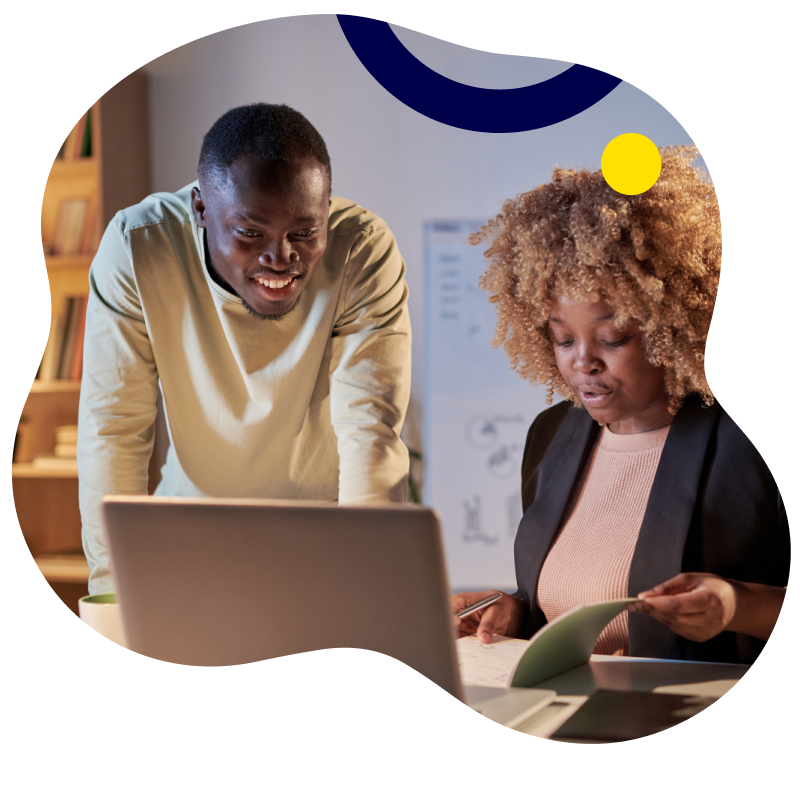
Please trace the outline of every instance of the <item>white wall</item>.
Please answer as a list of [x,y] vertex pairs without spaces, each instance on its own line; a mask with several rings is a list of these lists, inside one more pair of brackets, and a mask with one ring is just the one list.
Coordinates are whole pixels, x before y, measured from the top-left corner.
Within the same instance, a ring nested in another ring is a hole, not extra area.
[[[325,137],[332,159],[334,193],[353,199],[385,218],[396,235],[407,264],[411,316],[414,332],[412,402],[404,436],[413,447],[420,445],[424,339],[423,300],[423,221],[446,218],[488,218],[499,210],[503,200],[546,180],[554,164],[598,168],[603,147],[615,136],[628,131],[643,133],[659,145],[690,143],[688,133],[657,102],[628,84],[619,85],[606,99],[574,118],[543,130],[514,134],[484,134],[459,130],[425,118],[394,99],[364,69],[348,45],[334,16],[306,16],[262,22],[221,32],[176,49],[145,66],[151,80],[150,116],[153,190],[173,190],[193,180],[202,136],[218,117],[232,106],[259,101],[287,103],[305,114]],[[570,65],[560,62],[483,53],[397,28],[401,40],[424,63],[452,79],[487,88],[509,88],[545,80]]]

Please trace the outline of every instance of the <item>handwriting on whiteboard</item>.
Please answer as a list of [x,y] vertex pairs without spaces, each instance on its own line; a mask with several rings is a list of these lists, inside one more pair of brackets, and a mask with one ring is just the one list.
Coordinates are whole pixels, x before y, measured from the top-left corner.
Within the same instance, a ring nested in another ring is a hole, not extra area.
[[442,521],[449,575],[454,588],[509,588],[514,586],[513,542],[522,512],[520,486],[521,463],[528,428],[542,406],[543,393],[523,380],[511,369],[503,350],[491,347],[496,325],[495,307],[478,285],[485,268],[482,247],[468,245],[468,235],[481,226],[477,221],[428,222],[425,227],[426,314],[425,343],[425,475],[424,502],[439,511]]

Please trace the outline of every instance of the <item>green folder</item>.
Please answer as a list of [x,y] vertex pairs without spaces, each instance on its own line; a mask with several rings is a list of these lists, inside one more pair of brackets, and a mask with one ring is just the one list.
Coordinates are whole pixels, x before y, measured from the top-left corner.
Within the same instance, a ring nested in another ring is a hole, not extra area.
[[541,628],[532,638],[516,667],[511,683],[512,687],[528,687],[561,673],[588,662],[600,633],[616,616],[637,600],[635,597],[576,607]]

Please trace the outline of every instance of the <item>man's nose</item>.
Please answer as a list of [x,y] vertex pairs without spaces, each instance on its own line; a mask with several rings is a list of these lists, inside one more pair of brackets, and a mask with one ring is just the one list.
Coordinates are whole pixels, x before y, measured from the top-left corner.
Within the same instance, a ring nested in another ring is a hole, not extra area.
[[263,266],[280,271],[288,269],[299,257],[292,247],[290,242],[284,239],[277,239],[265,243],[265,245],[259,257],[259,263]]

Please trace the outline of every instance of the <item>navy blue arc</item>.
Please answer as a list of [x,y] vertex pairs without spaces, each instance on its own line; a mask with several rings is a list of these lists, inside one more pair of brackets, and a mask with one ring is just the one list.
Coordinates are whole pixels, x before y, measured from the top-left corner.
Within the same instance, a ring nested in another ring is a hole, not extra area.
[[396,36],[388,23],[351,15],[336,15],[349,44],[363,65],[377,82],[402,103],[427,117],[454,127],[478,132],[509,133],[543,128],[571,118],[592,106],[613,90],[622,80],[603,72],[576,64],[555,77],[526,87],[498,90],[469,86],[449,79],[430,69],[409,52]]

